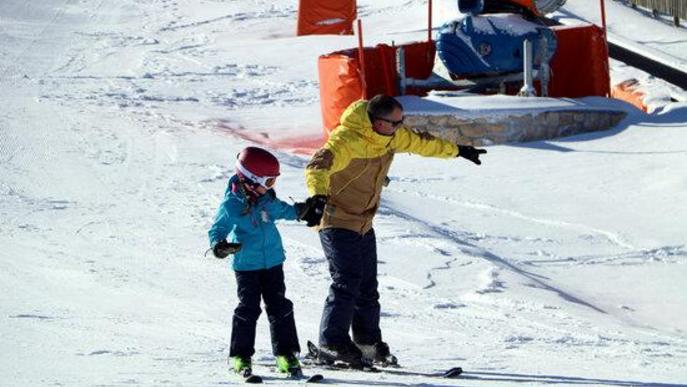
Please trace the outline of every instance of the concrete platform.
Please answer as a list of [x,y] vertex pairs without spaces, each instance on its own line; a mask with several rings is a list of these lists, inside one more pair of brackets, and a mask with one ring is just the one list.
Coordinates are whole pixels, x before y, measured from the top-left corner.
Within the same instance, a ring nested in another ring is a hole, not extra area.
[[486,145],[553,139],[581,133],[606,130],[615,127],[627,114],[628,106],[613,100],[597,97],[578,99],[564,99],[533,97],[520,97],[499,95],[489,96],[464,94],[459,96],[439,93],[435,93],[427,97],[408,96],[398,97],[399,101],[403,104],[407,126],[422,131],[427,131],[439,137],[463,144]]

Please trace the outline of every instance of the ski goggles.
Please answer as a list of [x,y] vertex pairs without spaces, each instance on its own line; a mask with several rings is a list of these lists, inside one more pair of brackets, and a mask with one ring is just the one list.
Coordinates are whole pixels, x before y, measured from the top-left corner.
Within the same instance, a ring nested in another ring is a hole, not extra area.
[[273,188],[276,183],[277,176],[258,176],[254,174],[245,168],[244,168],[242,164],[237,159],[236,166],[237,170],[246,178],[256,185],[259,185],[267,189]]

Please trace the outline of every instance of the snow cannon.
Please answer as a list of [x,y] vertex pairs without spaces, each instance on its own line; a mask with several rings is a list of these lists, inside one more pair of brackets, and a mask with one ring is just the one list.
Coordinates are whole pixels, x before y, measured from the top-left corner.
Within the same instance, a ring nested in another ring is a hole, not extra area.
[[521,13],[530,16],[542,16],[554,12],[564,5],[567,0],[458,0],[459,11],[464,14],[475,16],[482,14],[503,13]]
[[440,28],[436,42],[437,54],[453,79],[495,76],[523,72],[525,52],[523,47],[525,41],[531,42],[533,54],[532,61],[533,69],[538,69],[543,65],[547,66],[556,51],[557,43],[556,36],[553,31],[546,26],[537,22],[524,19],[521,15],[513,14],[492,14],[480,16],[467,16],[461,20],[455,20],[444,25]]

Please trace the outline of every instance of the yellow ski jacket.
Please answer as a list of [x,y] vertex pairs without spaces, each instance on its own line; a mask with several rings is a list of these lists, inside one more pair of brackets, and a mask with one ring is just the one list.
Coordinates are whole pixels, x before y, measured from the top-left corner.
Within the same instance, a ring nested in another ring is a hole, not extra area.
[[380,135],[374,131],[367,113],[367,101],[361,100],[353,103],[342,114],[340,124],[331,134],[326,144],[314,154],[305,171],[307,188],[311,195],[327,195],[328,200],[319,228],[345,228],[365,235],[372,227],[372,220],[379,206],[381,190],[385,184],[390,165],[396,152],[407,152],[429,157],[448,158],[456,157],[458,153],[457,144],[437,138],[428,133],[419,133],[402,126],[391,136]]

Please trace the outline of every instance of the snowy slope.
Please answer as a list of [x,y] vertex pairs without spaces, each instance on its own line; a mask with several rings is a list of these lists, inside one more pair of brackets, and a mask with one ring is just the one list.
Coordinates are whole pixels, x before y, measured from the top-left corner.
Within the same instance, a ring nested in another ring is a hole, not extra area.
[[[226,385],[237,382],[225,370],[231,313],[236,303],[234,277],[226,262],[202,257],[207,244],[205,235],[230,173],[233,156],[248,143],[243,137],[318,139],[320,132],[316,55],[357,44],[352,36],[294,37],[296,1],[43,1],[0,1],[0,301],[0,386]],[[684,385],[687,381],[687,295],[683,286],[687,273],[687,104],[674,103],[655,115],[633,114],[613,130],[554,141],[491,147],[480,168],[461,160],[445,161],[398,155],[377,221],[384,338],[407,367],[394,374],[325,373],[335,385],[516,385]],[[327,269],[316,234],[298,223],[286,222],[281,226],[288,258],[286,269],[288,294],[294,302],[301,343],[315,338],[328,282]],[[366,26],[366,44],[424,39],[425,1],[359,1]],[[277,188],[280,196],[304,199],[303,168],[308,158],[277,149],[284,171]],[[260,321],[257,346],[258,372],[267,373],[272,360],[264,316]],[[463,380],[442,380],[419,375],[458,365],[467,370]],[[435,1],[437,23],[455,16],[455,1]]]
[[[604,0],[606,11],[606,19],[609,42],[642,55],[679,71],[687,72],[687,29],[683,25],[676,27],[665,17],[653,18],[650,12],[642,8],[632,9],[627,1],[618,1]],[[644,102],[651,112],[661,110],[671,101],[687,102],[687,92],[673,85],[640,70],[628,66],[616,60],[611,60],[611,83],[614,85],[630,79],[640,80],[641,90],[645,95]],[[558,11],[550,16],[565,24],[577,24],[582,21],[601,25],[600,2],[595,0],[574,0],[568,2]]]
[[[651,12],[640,7],[633,10],[629,5],[629,1],[604,0],[606,8],[606,21],[610,40],[615,40],[623,46],[628,45],[634,49],[643,49],[650,52],[659,51],[665,60],[676,66],[687,66],[687,29],[683,26],[678,27],[674,26],[672,20],[664,17],[655,18],[651,16]],[[564,22],[571,20],[582,20],[601,25],[600,0],[570,0],[561,9],[554,14],[556,18]]]

